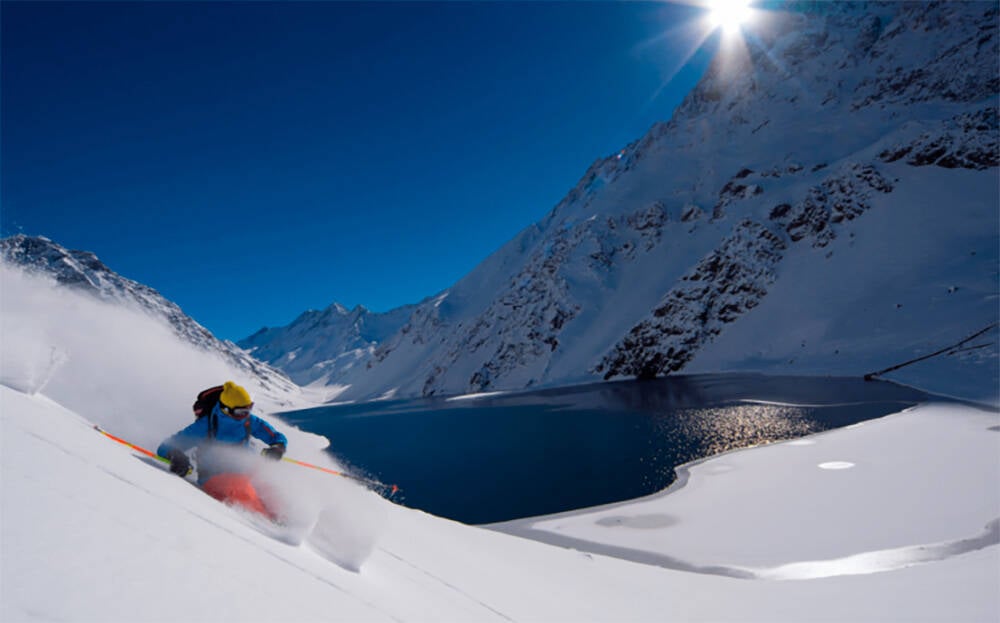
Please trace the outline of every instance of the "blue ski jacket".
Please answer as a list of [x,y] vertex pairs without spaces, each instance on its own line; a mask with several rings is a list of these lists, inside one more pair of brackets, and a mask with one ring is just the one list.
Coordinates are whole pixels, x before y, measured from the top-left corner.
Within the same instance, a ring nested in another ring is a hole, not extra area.
[[[157,449],[157,454],[166,458],[172,448],[186,452],[194,447],[198,447],[198,479],[201,483],[214,474],[229,470],[217,460],[212,460],[211,446],[241,446],[249,448],[251,436],[258,439],[269,445],[280,444],[287,446],[287,438],[262,418],[252,414],[240,421],[223,413],[217,403],[209,415],[197,419],[189,425],[163,442]],[[214,430],[214,435],[209,434]]]

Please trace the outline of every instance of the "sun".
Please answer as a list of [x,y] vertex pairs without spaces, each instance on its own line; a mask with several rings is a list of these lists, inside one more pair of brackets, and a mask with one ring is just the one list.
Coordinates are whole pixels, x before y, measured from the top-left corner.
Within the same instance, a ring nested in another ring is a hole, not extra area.
[[751,13],[749,0],[708,0],[706,6],[709,10],[709,19],[714,28],[722,28],[724,32],[732,34],[739,31],[741,27],[749,18]]

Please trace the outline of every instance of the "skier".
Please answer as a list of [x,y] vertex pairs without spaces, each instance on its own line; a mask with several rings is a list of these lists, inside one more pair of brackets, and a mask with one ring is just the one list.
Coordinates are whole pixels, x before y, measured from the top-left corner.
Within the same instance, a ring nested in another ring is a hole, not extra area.
[[232,448],[250,448],[250,438],[254,437],[269,445],[261,453],[267,458],[280,461],[288,444],[286,437],[265,420],[251,413],[253,402],[245,389],[229,380],[223,386],[218,401],[206,416],[199,417],[191,424],[161,443],[156,453],[170,461],[170,470],[183,478],[193,469],[186,451],[197,448],[198,483],[206,493],[221,501],[238,504],[274,519],[274,515],[261,500],[249,477],[241,473],[247,464],[234,456]]

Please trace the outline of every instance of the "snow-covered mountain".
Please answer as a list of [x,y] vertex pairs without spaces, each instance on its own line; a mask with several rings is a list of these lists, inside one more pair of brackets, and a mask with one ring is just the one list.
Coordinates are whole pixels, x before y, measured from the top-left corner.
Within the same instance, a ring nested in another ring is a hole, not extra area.
[[404,306],[385,313],[375,313],[359,305],[350,311],[337,302],[322,311],[308,310],[287,326],[278,328],[263,328],[251,336],[239,341],[238,345],[257,358],[281,369],[302,386],[318,381],[326,385],[336,385],[342,377],[354,367],[366,365],[377,345],[400,329],[416,306]]
[[[381,342],[370,361],[338,376],[346,398],[460,393],[693,371],[736,370],[864,374],[947,346],[995,321],[997,315],[998,147],[998,8],[995,2],[797,3],[765,13],[749,28],[744,42],[726,42],[702,80],[667,123],[656,124],[643,138],[597,163],[546,217],[519,234],[451,288],[419,304],[398,333]],[[990,344],[945,362],[914,365],[894,377],[935,390],[995,397],[998,359],[995,330]],[[942,365],[959,366],[963,387],[935,385]],[[328,333],[304,333],[293,348],[314,348]],[[267,357],[282,366],[280,352]]]
[[182,311],[179,306],[168,300],[152,288],[119,275],[108,267],[92,252],[67,249],[44,237],[33,237],[20,234],[0,240],[0,257],[11,265],[52,278],[59,284],[101,299],[137,309],[152,317],[164,321],[181,340],[203,351],[217,354],[234,369],[256,380],[261,388],[282,403],[286,396],[298,394],[298,388],[283,372],[250,356],[231,342],[220,340]]

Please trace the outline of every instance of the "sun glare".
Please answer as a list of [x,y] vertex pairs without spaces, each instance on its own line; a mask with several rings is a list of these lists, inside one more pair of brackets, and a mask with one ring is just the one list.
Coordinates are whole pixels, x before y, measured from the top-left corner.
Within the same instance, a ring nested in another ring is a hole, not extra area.
[[751,12],[749,0],[709,0],[706,5],[709,10],[709,18],[714,28],[722,28],[724,32],[731,34],[739,31],[742,24],[748,20]]

